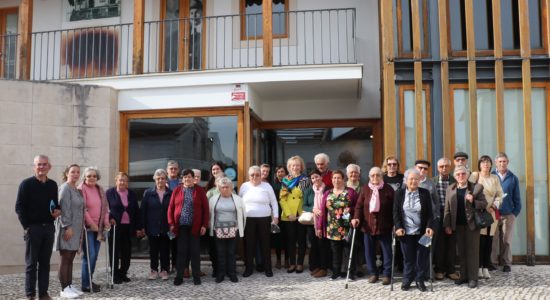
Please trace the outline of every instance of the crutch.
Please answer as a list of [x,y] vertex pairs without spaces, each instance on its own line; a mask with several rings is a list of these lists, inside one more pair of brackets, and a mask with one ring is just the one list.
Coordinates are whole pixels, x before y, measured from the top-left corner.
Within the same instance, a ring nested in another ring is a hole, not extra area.
[[109,268],[109,254],[108,247],[109,235],[109,231],[105,229],[104,234],[105,240],[107,241],[107,245],[105,246],[105,250],[106,260],[105,258],[106,264],[107,282],[107,287],[111,288],[112,290],[113,286],[111,278],[111,272]]
[[353,252],[355,239],[356,229],[354,226],[352,229],[352,238],[351,247],[348,264],[346,279],[345,285],[345,289],[349,288],[348,287],[348,284],[350,272],[350,270],[352,262]]
[[111,273],[111,280],[110,285],[112,289],[114,284],[114,279],[115,261],[115,254],[116,236],[116,224],[117,223],[113,224],[113,230],[112,241],[113,239],[112,246],[112,255],[111,260],[112,258]]
[[88,238],[87,234],[88,232],[84,224],[83,226],[85,234],[86,252],[86,258],[88,271],[89,279],[89,288],[91,293],[94,293],[92,280],[91,265],[90,267],[91,261],[90,263],[89,247],[90,247]]
[[395,232],[392,228],[392,260],[391,267],[390,286],[390,290],[393,291],[393,287],[394,271],[395,254],[396,242]]
[[433,291],[433,270],[432,259],[432,255],[431,250],[432,246],[431,243],[428,249],[429,251],[429,258],[430,276],[430,287],[432,293]]

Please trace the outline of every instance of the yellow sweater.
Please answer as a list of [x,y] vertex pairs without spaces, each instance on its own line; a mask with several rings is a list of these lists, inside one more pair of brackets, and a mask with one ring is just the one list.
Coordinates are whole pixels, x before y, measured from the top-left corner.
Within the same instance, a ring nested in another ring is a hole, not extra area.
[[289,221],[288,215],[295,215],[297,218],[302,212],[303,200],[303,196],[302,192],[300,188],[296,186],[289,191],[286,187],[282,187],[280,193],[280,199],[279,203],[282,211],[281,216],[281,221]]

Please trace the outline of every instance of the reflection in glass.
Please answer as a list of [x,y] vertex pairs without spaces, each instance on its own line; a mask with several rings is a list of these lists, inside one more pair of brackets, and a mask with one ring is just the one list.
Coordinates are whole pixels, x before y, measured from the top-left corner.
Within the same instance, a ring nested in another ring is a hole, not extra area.
[[545,99],[545,89],[541,88],[534,88],[532,91],[532,115],[533,141],[534,180],[534,203],[535,225],[535,253],[538,255],[550,255],[549,245],[548,218],[548,186],[547,133],[547,129],[546,122],[547,118],[546,111],[546,101],[550,99]]
[[[496,98],[494,89],[477,89],[477,105],[478,127],[478,150],[479,156],[484,155],[488,155],[493,158],[497,151],[496,114]],[[472,169],[477,171],[477,167],[474,167],[477,160],[477,158],[473,158]]]
[[469,111],[470,113],[468,91],[463,89],[454,90],[454,116],[455,138],[455,151],[462,151],[468,153],[470,152],[470,120]]

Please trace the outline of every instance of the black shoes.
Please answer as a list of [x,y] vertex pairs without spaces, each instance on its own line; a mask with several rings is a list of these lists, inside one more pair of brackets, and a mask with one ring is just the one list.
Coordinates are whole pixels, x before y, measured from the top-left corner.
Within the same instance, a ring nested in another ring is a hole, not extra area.
[[340,276],[340,274],[338,273],[334,273],[330,276],[330,280],[335,280],[339,278]]
[[260,272],[264,272],[264,268],[263,264],[260,264],[256,265],[256,271],[262,273]]
[[244,274],[243,272],[243,277],[246,277],[244,278],[251,276],[253,272],[252,270],[245,270]]
[[273,272],[271,271],[265,271],[266,278],[267,277],[273,277]]
[[201,281],[200,277],[193,277],[193,284],[196,285],[201,285]]
[[468,283],[468,287],[471,288],[476,288],[478,285],[478,281],[476,280],[470,280]]
[[238,279],[236,275],[232,275],[231,277],[230,275],[230,281],[234,283],[237,283],[238,281]]
[[123,282],[122,278],[118,277],[115,277],[113,280],[114,284],[122,284]]
[[100,290],[100,285],[98,285],[92,282],[92,286],[91,290],[88,286],[88,288],[84,287],[81,288],[82,292],[85,292],[90,293],[92,291],[95,293],[100,292],[101,288]]
[[183,278],[179,277],[175,277],[174,280],[173,284],[176,286],[178,286],[182,284],[183,282]]
[[468,280],[464,279],[459,279],[454,282],[456,286],[457,285],[461,285],[465,283],[468,283]]
[[124,282],[129,282],[132,280],[128,277],[126,276],[128,275],[123,275],[122,277],[121,275],[121,280]]
[[506,264],[503,268],[503,272],[507,272],[505,273],[511,272],[511,267],[507,265]]
[[406,283],[408,282],[404,282],[403,284],[402,282],[401,289],[401,290],[406,291],[408,291],[410,288],[411,284],[410,282]]
[[224,277],[222,276],[217,276],[215,280],[216,283],[220,283],[224,281]]
[[417,281],[416,284],[417,288],[422,292],[426,292],[427,290],[427,289],[423,281]]
[[490,266],[489,264],[488,270],[491,271],[495,271],[496,269],[496,267],[495,266],[491,264]]

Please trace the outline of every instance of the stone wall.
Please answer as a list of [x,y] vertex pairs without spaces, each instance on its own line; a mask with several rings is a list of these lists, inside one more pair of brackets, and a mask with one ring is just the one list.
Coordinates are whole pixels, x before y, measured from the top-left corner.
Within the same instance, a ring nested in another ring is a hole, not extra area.
[[[0,267],[4,273],[10,270],[20,270],[25,264],[24,259],[25,245],[22,237],[23,231],[15,213],[16,195],[19,183],[25,178],[33,175],[32,168],[33,157],[37,154],[49,155],[52,165],[49,177],[60,184],[62,171],[67,164],[76,163],[82,166],[97,166],[103,175],[100,184],[105,187],[113,185],[113,175],[118,167],[118,143],[119,129],[117,107],[117,92],[109,88],[66,84],[0,80],[0,167],[3,171],[0,181],[0,241]],[[57,263],[59,255],[53,254],[51,263]]]

